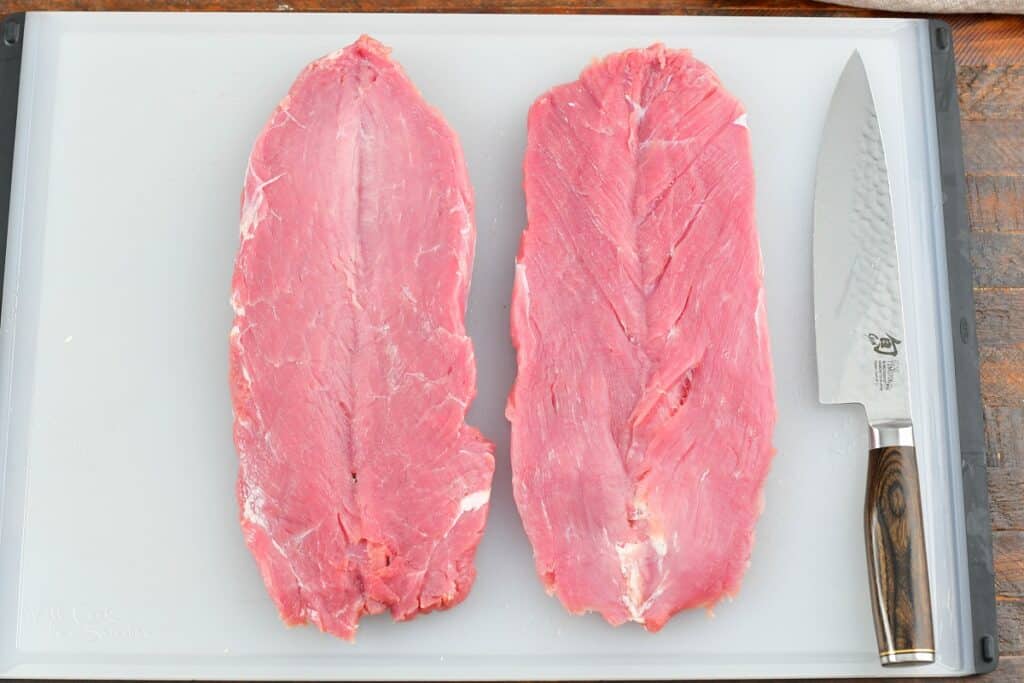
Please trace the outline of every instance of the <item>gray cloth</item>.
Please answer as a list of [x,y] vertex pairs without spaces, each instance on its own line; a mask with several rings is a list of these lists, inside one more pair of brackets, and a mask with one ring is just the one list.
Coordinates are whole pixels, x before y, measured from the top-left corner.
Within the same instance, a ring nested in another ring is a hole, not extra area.
[[1019,14],[1024,13],[1024,0],[830,0],[842,4],[866,8],[899,12],[944,13],[1012,13]]

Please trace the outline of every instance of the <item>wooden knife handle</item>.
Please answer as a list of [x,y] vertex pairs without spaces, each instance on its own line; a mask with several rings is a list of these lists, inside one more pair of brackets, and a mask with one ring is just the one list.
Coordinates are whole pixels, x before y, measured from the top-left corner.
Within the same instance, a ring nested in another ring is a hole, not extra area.
[[886,666],[902,664],[921,664],[934,662],[934,641],[926,551],[915,450],[913,446],[893,445],[870,449],[865,508],[865,529],[870,583],[876,633],[881,663]]

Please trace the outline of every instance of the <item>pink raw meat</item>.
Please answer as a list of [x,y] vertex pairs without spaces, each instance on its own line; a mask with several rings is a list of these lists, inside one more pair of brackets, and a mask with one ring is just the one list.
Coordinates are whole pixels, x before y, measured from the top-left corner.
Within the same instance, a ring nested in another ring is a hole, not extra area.
[[458,139],[439,114],[428,106],[384,46],[365,36],[351,46],[310,64],[300,75],[257,140],[251,154],[242,200],[241,239],[232,285],[235,325],[230,336],[231,387],[235,413],[234,436],[240,460],[238,491],[244,536],[285,623],[309,622],[344,639],[353,639],[361,615],[389,610],[396,621],[456,604],[466,596],[475,576],[473,557],[484,527],[494,463],[491,445],[463,420],[475,390],[475,358],[463,324],[475,239],[472,193]]
[[614,625],[633,619],[655,632],[677,611],[712,604],[737,591],[751,553],[754,525],[762,507],[761,491],[773,453],[771,441],[776,412],[758,240],[754,220],[753,168],[745,113],[708,67],[687,53],[657,46],[615,54],[586,68],[579,80],[541,95],[529,112],[525,174],[528,222],[517,264],[512,307],[512,333],[518,356],[518,374],[506,413],[512,423],[513,492],[544,583],[572,613],[596,610]]

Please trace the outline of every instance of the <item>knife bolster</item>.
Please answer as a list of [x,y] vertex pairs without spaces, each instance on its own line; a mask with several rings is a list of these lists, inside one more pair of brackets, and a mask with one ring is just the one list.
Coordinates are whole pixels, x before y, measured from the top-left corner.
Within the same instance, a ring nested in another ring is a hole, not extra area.
[[898,446],[914,447],[914,441],[912,425],[910,421],[888,421],[871,424],[869,432],[869,450]]

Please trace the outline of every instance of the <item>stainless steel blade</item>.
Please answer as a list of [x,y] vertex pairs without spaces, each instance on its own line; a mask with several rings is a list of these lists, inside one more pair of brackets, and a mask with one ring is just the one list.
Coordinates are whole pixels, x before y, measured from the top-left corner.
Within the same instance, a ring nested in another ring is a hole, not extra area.
[[876,111],[865,67],[858,53],[854,53],[843,71],[831,101],[818,161],[815,192],[813,250],[815,327],[820,402],[827,403],[862,403],[871,423],[910,420],[910,406],[907,355],[894,222],[886,162]]

